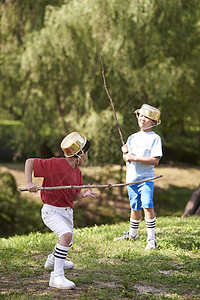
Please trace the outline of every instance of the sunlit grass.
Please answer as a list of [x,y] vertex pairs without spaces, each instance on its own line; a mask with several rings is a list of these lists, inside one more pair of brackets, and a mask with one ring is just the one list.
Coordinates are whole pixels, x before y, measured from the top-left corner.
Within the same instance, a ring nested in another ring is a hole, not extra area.
[[68,258],[72,260],[75,265],[74,269],[66,272],[67,278],[74,281],[77,287],[74,291],[66,291],[51,289],[48,284],[50,273],[43,268],[47,256],[53,249],[58,238],[52,233],[32,233],[26,236],[16,236],[6,239],[0,239],[0,253],[1,283],[2,297],[7,299],[13,296],[29,299],[26,294],[30,292],[33,297],[61,298],[67,295],[68,299],[123,299],[127,298],[136,299],[198,299],[199,283],[199,267],[200,259],[199,255],[200,243],[200,219],[196,217],[183,218],[175,217],[157,217],[156,235],[158,242],[158,249],[154,251],[145,251],[146,241],[146,230],[145,221],[141,222],[139,229],[140,239],[135,241],[113,242],[113,238],[122,234],[129,226],[128,221],[120,224],[95,226],[75,229],[74,234],[74,243],[68,254]]

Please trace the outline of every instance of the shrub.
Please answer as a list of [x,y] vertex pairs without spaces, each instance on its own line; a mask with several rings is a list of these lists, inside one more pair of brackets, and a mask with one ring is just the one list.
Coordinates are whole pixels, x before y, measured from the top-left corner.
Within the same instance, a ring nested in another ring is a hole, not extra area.
[[7,172],[2,172],[4,173],[0,173],[0,236],[6,236],[18,234],[26,234],[32,232],[30,231],[35,231],[39,230],[42,232],[48,231],[47,230],[42,221],[40,215],[40,210],[41,206],[34,202],[24,199],[20,198],[20,194],[17,188],[16,184],[15,179],[11,173]]

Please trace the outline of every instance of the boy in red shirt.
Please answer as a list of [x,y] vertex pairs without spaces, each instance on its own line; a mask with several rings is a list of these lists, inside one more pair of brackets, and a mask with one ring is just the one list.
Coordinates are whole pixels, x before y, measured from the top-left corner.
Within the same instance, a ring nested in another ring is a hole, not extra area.
[[[64,277],[64,269],[69,269],[73,267],[73,263],[65,260],[69,249],[73,242],[73,202],[79,199],[87,197],[91,197],[95,198],[95,194],[89,189],[85,189],[82,193],[80,189],[61,189],[57,190],[41,190],[41,198],[44,204],[42,210],[42,218],[44,223],[48,227],[59,237],[59,241],[56,245],[52,254],[49,255],[45,264],[45,268],[53,270],[50,277],[49,286],[64,289],[73,289],[76,284]],[[32,182],[32,173],[34,170],[34,177],[43,177],[43,187],[49,187],[73,185],[83,185],[83,180],[79,166],[82,166],[87,157],[87,153],[90,147],[90,143],[86,138],[77,132],[73,132],[65,137],[61,143],[61,147],[66,157],[61,158],[42,159],[34,158],[30,158],[26,160],[25,166],[26,186],[29,192],[38,192],[38,187]]]

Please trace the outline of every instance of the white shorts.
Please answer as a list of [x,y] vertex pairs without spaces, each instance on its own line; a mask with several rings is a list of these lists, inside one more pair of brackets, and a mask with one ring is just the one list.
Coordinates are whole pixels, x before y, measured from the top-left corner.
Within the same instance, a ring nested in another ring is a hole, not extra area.
[[41,210],[41,214],[44,224],[60,238],[63,234],[71,232],[72,236],[72,240],[70,244],[70,246],[73,242],[73,209],[70,207],[58,207],[46,204],[44,204]]

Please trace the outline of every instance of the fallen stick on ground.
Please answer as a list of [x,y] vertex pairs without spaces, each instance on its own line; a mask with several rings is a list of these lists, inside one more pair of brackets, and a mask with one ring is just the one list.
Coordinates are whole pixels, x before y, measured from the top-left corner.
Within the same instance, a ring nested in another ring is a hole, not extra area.
[[[159,175],[159,176],[154,177],[142,180],[129,183],[122,183],[114,184],[96,185],[92,185],[88,184],[88,185],[77,186],[73,185],[65,186],[45,187],[38,187],[38,190],[51,190],[68,189],[73,189],[92,188],[109,188],[120,187],[124,186],[137,184],[140,183],[157,179],[163,177],[163,175]],[[26,188],[19,188],[20,191],[28,191],[28,189]]]

